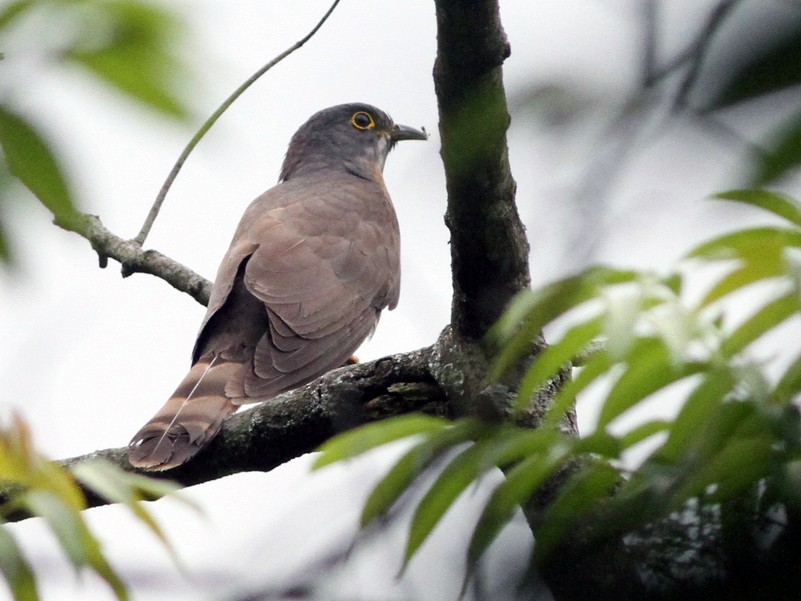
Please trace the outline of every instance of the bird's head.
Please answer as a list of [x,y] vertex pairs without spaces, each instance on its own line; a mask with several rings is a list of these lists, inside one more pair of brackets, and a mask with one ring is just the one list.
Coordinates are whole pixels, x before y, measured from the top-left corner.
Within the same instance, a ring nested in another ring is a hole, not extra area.
[[395,124],[388,114],[373,106],[361,103],[350,103],[327,108],[313,115],[292,137],[281,171],[280,180],[284,181],[294,177],[313,174],[322,170],[331,169],[350,172],[357,176],[372,180],[380,177],[386,157],[396,142],[403,140],[426,140],[428,136],[425,132],[407,126]]

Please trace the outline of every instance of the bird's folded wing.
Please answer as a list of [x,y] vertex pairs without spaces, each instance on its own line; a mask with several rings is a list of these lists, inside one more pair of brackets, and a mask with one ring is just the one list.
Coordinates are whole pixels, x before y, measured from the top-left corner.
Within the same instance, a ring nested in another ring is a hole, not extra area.
[[254,368],[245,381],[247,396],[258,397],[296,386],[343,364],[374,328],[383,305],[380,292],[388,277],[386,251],[376,246],[364,247],[364,233],[358,230],[373,228],[374,224],[361,224],[349,232],[335,224],[327,231],[316,231],[309,223],[294,219],[282,219],[280,225],[269,228],[273,236],[266,237],[249,259],[245,271],[244,282],[249,291],[266,304],[269,318],[269,331],[258,343],[254,357]]
[[302,384],[344,363],[375,327],[380,311],[397,297],[398,280],[397,247],[397,228],[390,210],[384,224],[381,211],[368,211],[372,218],[364,219],[358,203],[316,202],[307,189],[305,198],[278,206],[249,209],[250,221],[244,219],[218,273],[205,324],[222,305],[231,291],[235,275],[244,260],[244,283],[248,291],[265,304],[269,327],[255,348],[252,371],[244,375],[241,387],[232,383],[230,391],[238,402],[258,401]]

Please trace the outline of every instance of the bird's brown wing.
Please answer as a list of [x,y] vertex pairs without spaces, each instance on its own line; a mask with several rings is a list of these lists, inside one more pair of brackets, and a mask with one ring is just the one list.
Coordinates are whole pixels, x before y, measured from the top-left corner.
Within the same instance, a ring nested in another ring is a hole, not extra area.
[[397,225],[390,201],[382,186],[350,176],[317,184],[309,181],[279,185],[292,200],[260,212],[242,235],[259,246],[248,257],[244,273],[244,283],[248,291],[265,304],[270,326],[255,348],[252,370],[245,372],[240,396],[234,402],[258,401],[302,384],[344,363],[374,328],[382,308],[396,305],[399,285],[399,239]]
[[232,379],[226,388],[226,395],[238,404],[259,401],[302,384],[344,363],[374,328],[381,309],[396,306],[399,292],[399,238],[397,222],[388,195],[382,185],[345,174],[338,177],[293,180],[276,186],[254,201],[244,215],[218,271],[206,315],[195,348],[193,360],[229,344],[237,334],[228,335],[233,321],[222,313],[236,313],[227,305],[240,269],[244,270],[243,283],[249,293],[265,304],[267,324],[253,324],[254,329],[263,329],[264,333],[253,350],[251,369],[242,371],[242,377]]

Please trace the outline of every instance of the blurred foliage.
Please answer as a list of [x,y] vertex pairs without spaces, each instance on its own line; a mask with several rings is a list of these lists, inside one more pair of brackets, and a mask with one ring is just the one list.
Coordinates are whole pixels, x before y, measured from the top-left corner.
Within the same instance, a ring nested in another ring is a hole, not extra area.
[[600,172],[599,180],[583,184],[596,200],[616,172],[624,169],[633,158],[627,154],[640,133],[643,139],[674,133],[677,118],[708,137],[720,136],[722,142],[743,150],[742,162],[731,176],[740,179],[737,185],[761,187],[791,175],[801,163],[801,113],[798,109],[801,90],[801,3],[754,0],[720,0],[701,3],[707,7],[691,19],[675,20],[677,7],[659,0],[632,3],[636,50],[633,54],[637,75],[627,81],[622,93],[610,95],[607,89],[568,72],[554,74],[550,79],[534,78],[509,97],[512,113],[524,111],[536,119],[536,127],[566,129],[587,120],[600,129],[583,166],[588,178]]
[[177,93],[180,81],[185,75],[186,70],[175,50],[184,35],[181,21],[166,8],[137,0],[86,0],[82,5],[79,28],[72,44],[63,50],[61,58],[87,69],[90,74],[143,105],[174,118],[187,118],[188,112]]
[[62,171],[55,156],[42,136],[22,117],[0,105],[0,141],[8,168],[57,218],[65,217],[75,212],[73,201]]
[[[3,48],[3,59],[11,63],[29,58],[35,53],[46,63],[40,67],[68,68],[75,65],[97,80],[136,102],[173,118],[186,118],[189,114],[178,90],[190,72],[179,50],[186,42],[185,26],[180,18],[167,7],[142,0],[15,0],[0,9],[0,42]],[[32,46],[29,37],[49,32],[58,31],[59,35],[40,40]]]
[[[363,527],[386,515],[403,494],[436,464],[437,476],[415,507],[404,558],[408,563],[460,494],[490,469],[503,468],[506,478],[491,494],[475,527],[466,555],[469,579],[479,559],[519,507],[527,507],[550,479],[569,467],[566,479],[537,519],[534,561],[538,566],[580,531],[591,541],[619,540],[681,511],[691,503],[703,508],[738,501],[751,503],[754,516],[781,509],[796,516],[801,508],[801,422],[795,400],[801,388],[801,344],[787,344],[783,350],[790,356],[763,361],[753,358],[752,343],[801,313],[801,204],[789,198],[758,190],[738,190],[715,197],[753,205],[783,220],[781,225],[739,230],[696,247],[677,271],[667,276],[597,267],[519,296],[490,334],[502,348],[493,367],[497,377],[530,351],[531,342],[543,327],[556,325],[562,331],[530,366],[519,387],[518,410],[573,357],[584,356],[582,364],[556,396],[539,429],[531,430],[468,418],[454,422],[419,416],[401,417],[345,433],[324,444],[317,466],[355,456],[384,443],[414,433],[414,443],[375,487],[362,512]],[[596,430],[578,437],[565,436],[556,427],[586,387],[606,381]],[[632,426],[625,415],[678,382],[685,382],[689,389],[675,419],[652,419]],[[729,310],[740,303],[741,295],[762,285],[763,291],[749,316],[730,325]],[[722,268],[702,295],[685,291],[693,277],[713,264]],[[635,470],[624,467],[623,455],[647,439],[655,447]],[[767,372],[781,358],[788,366],[776,377]]]
[[[801,19],[795,18],[778,31],[763,27],[757,20],[747,31],[750,35],[743,40],[751,50],[743,56],[734,53],[717,68],[726,74],[724,84],[700,106],[704,113],[727,108],[737,104],[760,100],[774,94],[796,90],[801,83]],[[761,186],[776,181],[801,163],[801,113],[794,112],[785,118],[776,131],[768,135],[764,146],[753,160],[750,176],[750,186]],[[722,20],[717,28],[709,32],[707,41],[710,45],[716,35],[726,34],[727,20]],[[713,55],[701,56],[710,61],[721,60]],[[699,52],[704,53],[705,45],[699,45]],[[704,80],[700,79],[695,86],[704,85]]]
[[755,186],[760,186],[777,180],[801,164],[801,112],[791,117],[782,127],[780,132],[773,136],[770,147],[763,151],[752,170],[751,181]]
[[[3,487],[4,497],[0,506],[0,520],[10,519],[21,512],[41,516],[46,522],[66,556],[76,570],[88,568],[108,583],[117,599],[123,601],[129,598],[124,584],[104,556],[100,542],[90,530],[81,511],[86,508],[86,500],[79,483],[94,494],[113,502],[125,504],[142,524],[157,536],[169,550],[169,544],[160,528],[144,508],[141,501],[156,498],[174,491],[177,487],[167,482],[153,480],[123,471],[109,463],[101,460],[80,464],[71,471],[43,457],[34,449],[29,430],[19,417],[14,416],[10,424],[0,431],[0,483]],[[38,596],[35,576],[12,532],[7,526],[0,525],[0,571],[16,601],[37,601]]]
[[[117,91],[140,105],[174,119],[187,118],[187,110],[176,90],[189,71],[177,52],[183,36],[182,23],[168,9],[138,0],[15,0],[0,7],[0,57],[5,68],[24,62],[33,54],[47,66],[59,69],[80,68],[99,83]],[[33,450],[29,433],[21,420],[15,419],[10,427],[0,432],[0,483],[18,490],[0,506],[0,519],[25,511],[45,518],[62,549],[76,569],[90,568],[108,583],[118,599],[128,599],[124,585],[102,554],[100,543],[90,531],[80,512],[87,504],[78,482],[98,496],[126,505],[166,545],[163,533],[139,501],[164,495],[174,487],[121,471],[110,464],[99,462],[78,466],[72,474],[57,464],[47,461]],[[0,262],[9,263],[13,258],[5,232],[8,226],[3,209],[19,195],[18,181],[53,214],[57,223],[67,220],[76,213],[76,202],[63,167],[63,161],[43,132],[47,128],[20,108],[25,98],[15,98],[13,85],[0,99],[0,145],[6,164],[0,168]],[[16,600],[37,600],[35,577],[9,529],[0,526],[0,569]]]
[[[785,31],[765,37],[762,44],[757,44],[744,60],[738,59],[738,65],[728,71],[727,81],[705,106],[707,110],[727,107],[741,102],[748,101],[764,95],[782,91],[801,84],[801,23],[796,23]],[[722,21],[721,26],[726,23]]]
[[[167,8],[140,0],[15,0],[0,8],[0,48],[4,65],[12,67],[15,62],[24,63],[33,54],[47,66],[62,69],[77,67],[101,84],[115,90],[140,105],[174,119],[186,119],[189,111],[179,93],[181,83],[190,72],[178,50],[184,39],[184,24]],[[8,169],[0,171],[0,210],[19,193],[8,181],[9,171],[60,220],[68,218],[75,210],[76,203],[66,177],[62,159],[42,132],[45,128],[33,117],[25,115],[17,106],[23,99],[15,100],[12,87],[0,101],[0,142]],[[12,258],[4,232],[6,224],[0,211],[0,261],[8,263]]]

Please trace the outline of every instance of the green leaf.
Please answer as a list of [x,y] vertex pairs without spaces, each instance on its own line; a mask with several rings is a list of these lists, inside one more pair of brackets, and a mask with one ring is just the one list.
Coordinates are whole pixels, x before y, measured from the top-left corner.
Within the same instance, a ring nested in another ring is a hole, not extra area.
[[672,273],[665,277],[664,277],[662,282],[664,286],[672,292],[676,297],[680,296],[683,289],[683,276],[679,273]]
[[534,393],[546,383],[548,379],[553,378],[562,369],[569,364],[570,360],[586,348],[590,341],[600,334],[602,327],[602,317],[596,317],[571,327],[559,341],[551,344],[539,353],[520,384],[518,392],[518,403],[521,407],[527,405]]
[[85,30],[77,37],[78,44],[64,53],[64,58],[87,69],[94,75],[134,100],[175,118],[185,118],[188,113],[175,91],[181,88],[176,84],[187,71],[172,46],[184,34],[179,20],[167,9],[136,0],[107,0],[86,5],[90,11],[85,20]]
[[800,354],[785,371],[776,385],[774,392],[779,401],[785,403],[791,401],[801,390],[801,356]]
[[[12,262],[12,256],[11,251],[7,243],[7,237],[3,223],[3,218],[0,214],[0,262],[7,263],[7,264]],[[1,197],[0,201],[2,201]]]
[[71,562],[77,568],[87,564],[90,552],[86,545],[97,544],[85,538],[85,528],[81,520],[80,512],[67,504],[60,498],[53,493],[40,490],[34,490],[27,492],[25,502],[31,512],[45,519]]
[[720,351],[727,357],[732,357],[743,350],[747,346],[758,338],[801,310],[801,304],[795,293],[791,292],[767,304],[723,340]]
[[784,461],[788,461],[791,455],[796,456],[801,455],[801,416],[795,403],[788,403],[780,407],[772,406],[763,410],[762,414],[766,422],[765,428],[773,438],[773,448],[782,450]]
[[552,400],[552,404],[543,419],[543,427],[555,427],[560,423],[564,416],[575,404],[577,395],[587,387],[609,371],[613,365],[606,350],[602,350],[588,358],[584,365],[572,379],[565,383]]
[[0,526],[0,569],[12,593],[14,601],[38,601],[39,598],[33,573],[29,565],[12,535],[4,526]]
[[635,280],[639,274],[632,271],[624,271],[603,267],[593,267],[579,274],[555,282],[536,291],[524,291],[515,298],[507,311],[489,331],[488,338],[502,346],[501,351],[491,370],[491,377],[497,379],[511,367],[520,357],[531,350],[531,342],[539,336],[543,326],[573,308],[595,297],[601,287]]
[[537,533],[534,551],[536,562],[540,563],[550,555],[564,539],[566,535],[584,523],[590,513],[599,508],[599,500],[609,498],[620,479],[620,473],[609,464],[598,462],[576,472],[561,489],[559,494],[547,509],[541,526]]
[[475,419],[463,419],[446,428],[434,433],[403,455],[373,489],[366,502],[361,515],[361,526],[365,527],[386,514],[402,494],[410,487],[414,480],[448,449],[459,444],[473,440],[488,426]]
[[710,260],[717,260],[741,258],[747,260],[768,253],[770,257],[775,257],[780,261],[783,256],[783,251],[786,246],[801,247],[801,230],[767,226],[736,231],[719,237],[698,246],[690,252],[688,256]]
[[689,477],[671,496],[667,507],[678,509],[690,498],[701,496],[714,484],[716,489],[710,500],[731,499],[737,494],[770,474],[776,466],[774,452],[771,447],[772,440],[767,435],[750,438],[740,439],[735,437],[706,461],[699,464],[698,469],[691,472]]
[[15,21],[34,5],[31,0],[15,0],[10,2],[5,6],[0,9],[0,30],[7,28],[11,24]]
[[[162,543],[175,559],[177,559],[173,548],[160,527],[145,509],[141,501],[158,498],[179,490],[178,485],[168,481],[150,478],[126,472],[107,461],[101,460],[94,460],[89,462],[80,463],[72,468],[72,474],[88,488],[101,497],[113,503],[121,503],[128,507],[134,514]],[[176,497],[188,503],[183,497]]]
[[528,431],[515,428],[499,427],[490,431],[488,438],[479,441],[456,456],[442,472],[417,506],[411,525],[404,558],[405,567],[451,506],[464,490],[484,473],[493,468],[502,467],[530,456],[535,453],[544,454],[562,435],[553,430]]
[[70,469],[73,475],[87,487],[103,498],[111,502],[128,504],[132,502],[143,500],[153,500],[178,491],[181,487],[177,484],[167,480],[151,478],[123,470],[108,461],[99,459],[78,463]]
[[714,195],[710,198],[739,202],[760,208],[770,212],[796,225],[801,227],[801,204],[788,196],[778,193],[755,189],[739,189],[722,192]]
[[801,120],[797,114],[793,119],[783,125],[780,134],[768,141],[768,147],[758,155],[758,159],[754,164],[752,173],[749,178],[750,184],[756,186],[760,186],[774,182],[798,166],[801,161]]
[[561,437],[558,442],[549,446],[546,454],[537,453],[522,461],[507,473],[505,481],[496,488],[483,510],[472,536],[468,550],[468,571],[465,582],[470,578],[478,561],[503,528],[511,519],[516,509],[529,501],[535,492],[555,470],[569,454],[574,443],[572,439]]
[[656,434],[667,431],[671,428],[672,422],[664,420],[651,420],[636,427],[625,434],[621,438],[621,446],[626,449],[647,439]]
[[75,210],[71,195],[61,169],[54,154],[46,142],[25,119],[13,113],[6,107],[0,105],[0,141],[9,170],[58,218],[74,216]]
[[729,401],[719,405],[710,417],[710,421],[700,430],[698,439],[691,442],[690,447],[680,463],[681,467],[689,476],[694,476],[711,464],[712,460],[719,455],[724,448],[735,440],[743,440],[764,436],[766,429],[766,421],[752,401]]
[[693,256],[712,261],[738,259],[743,262],[717,282],[707,293],[699,306],[704,307],[717,300],[742,288],[759,281],[793,274],[793,265],[789,260],[788,250],[798,248],[801,243],[801,231],[785,228],[761,227],[737,231],[720,237],[699,246],[690,253]]
[[339,434],[326,442],[318,450],[322,453],[313,464],[313,469],[317,469],[338,461],[355,457],[375,448],[406,437],[418,434],[428,434],[445,429],[450,424],[446,419],[420,414],[409,414],[367,424]]
[[677,416],[670,430],[668,438],[664,445],[656,451],[653,457],[656,462],[667,464],[676,464],[682,456],[689,454],[691,449],[696,442],[703,439],[703,432],[714,419],[714,415],[718,411],[725,396],[731,392],[736,382],[732,374],[727,370],[714,370],[706,373],[703,379],[690,395]]
[[680,469],[676,466],[655,461],[648,459],[635,472],[625,479],[621,478],[617,484],[614,495],[603,504],[603,514],[592,523],[592,536],[609,540],[609,536],[633,531],[668,515],[666,490],[674,483],[681,473]]
[[9,265],[13,264],[14,254],[13,249],[9,243],[7,232],[8,216],[4,209],[10,202],[12,193],[11,186],[16,185],[16,180],[7,167],[5,161],[0,160],[0,263],[5,263]]
[[404,555],[404,568],[450,507],[464,490],[485,470],[492,466],[486,464],[485,459],[486,447],[491,445],[492,441],[480,441],[462,452],[453,459],[443,471],[417,506],[410,527],[409,535]]
[[765,253],[761,255],[751,255],[747,261],[742,263],[718,281],[706,294],[700,304],[700,308],[705,307],[717,300],[759,281],[784,275],[786,271],[784,263],[778,255]]
[[647,396],[681,379],[705,369],[706,363],[688,363],[674,364],[671,354],[662,338],[642,338],[636,342],[630,354],[626,368],[605,399],[600,413],[598,428],[604,428],[615,418]]
[[601,456],[607,458],[619,458],[623,449],[618,438],[605,430],[597,429],[590,434],[579,439],[576,443],[573,450],[574,454],[580,455],[585,454],[591,454]]
[[35,490],[27,492],[25,502],[31,512],[44,518],[58,540],[61,547],[76,568],[89,566],[108,583],[119,601],[125,601],[129,598],[125,586],[102,555],[99,543],[84,523],[80,512],[66,504],[57,496],[49,492]]

